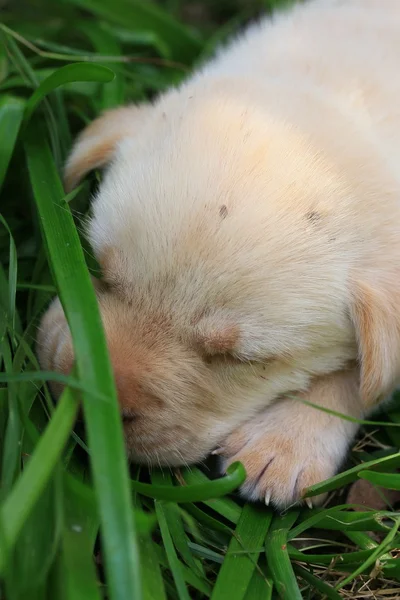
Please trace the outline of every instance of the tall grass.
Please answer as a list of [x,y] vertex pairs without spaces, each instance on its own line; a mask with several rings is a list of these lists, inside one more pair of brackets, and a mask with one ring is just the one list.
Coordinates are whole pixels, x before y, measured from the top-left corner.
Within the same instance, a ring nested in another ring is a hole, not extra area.
[[[113,379],[89,273],[99,269],[81,232],[95,175],[66,198],[60,179],[62,166],[75,134],[102,110],[122,103],[142,101],[181,80],[196,64],[211,53],[215,45],[253,11],[283,2],[203,2],[198,27],[181,19],[195,3],[187,0],[158,3],[134,0],[34,0],[22,2],[8,2],[0,28],[0,468],[0,597],[9,600],[189,599],[238,600],[317,598],[400,598],[400,516],[388,502],[385,512],[346,505],[344,493],[352,482],[363,479],[378,487],[382,495],[399,487],[400,408],[380,414],[380,425],[365,425],[345,472],[309,491],[310,495],[331,490],[329,505],[319,510],[295,509],[283,514],[241,502],[232,493],[246,477],[240,464],[233,467],[225,478],[210,479],[209,472],[195,468],[163,473],[127,465]],[[68,384],[57,406],[53,405],[46,383],[58,375],[40,371],[33,347],[39,317],[54,294],[59,293],[71,327],[76,357],[75,372],[61,381]],[[84,410],[84,427],[76,418],[80,400]]]

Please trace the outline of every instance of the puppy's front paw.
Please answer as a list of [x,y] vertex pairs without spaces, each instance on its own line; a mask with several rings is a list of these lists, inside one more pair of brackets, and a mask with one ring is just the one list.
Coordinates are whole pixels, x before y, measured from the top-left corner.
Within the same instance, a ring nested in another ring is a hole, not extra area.
[[[267,505],[271,503],[278,508],[284,508],[292,505],[300,500],[306,488],[335,475],[346,453],[350,437],[346,433],[338,418],[330,416],[300,404],[294,405],[292,401],[286,400],[268,409],[261,415],[238,429],[225,440],[219,453],[222,457],[224,470],[235,461],[243,463],[247,473],[247,478],[241,489],[241,494],[248,499],[264,501]],[[305,500],[309,506],[320,504],[325,496]]]
[[[332,464],[322,447],[316,448],[314,443],[312,451],[307,450],[304,446],[303,440],[292,438],[291,439],[284,430],[274,432],[255,438],[250,437],[241,449],[237,452],[231,452],[231,442],[229,438],[224,446],[223,462],[224,470],[232,463],[238,461],[244,464],[247,474],[247,478],[241,489],[242,495],[252,500],[263,500],[268,506],[270,502],[279,508],[287,507],[300,500],[304,489],[333,475],[336,470],[336,464]],[[310,499],[306,502],[311,506]]]

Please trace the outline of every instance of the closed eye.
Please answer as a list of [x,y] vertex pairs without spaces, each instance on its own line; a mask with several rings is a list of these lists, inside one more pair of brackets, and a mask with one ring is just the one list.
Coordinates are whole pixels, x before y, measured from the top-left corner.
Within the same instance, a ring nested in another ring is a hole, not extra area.
[[230,353],[222,353],[220,354],[208,355],[204,356],[204,361],[206,364],[213,365],[219,364],[224,365],[242,365],[265,366],[265,367],[277,360],[275,356],[266,357],[262,359],[250,359],[246,357]]
[[137,420],[140,416],[134,411],[130,408],[122,408],[121,413],[122,420],[126,422],[131,422]]

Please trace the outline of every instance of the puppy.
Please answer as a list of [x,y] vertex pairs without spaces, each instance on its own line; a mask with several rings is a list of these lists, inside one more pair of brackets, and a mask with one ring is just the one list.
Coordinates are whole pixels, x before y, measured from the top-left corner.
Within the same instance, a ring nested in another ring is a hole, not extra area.
[[[360,419],[395,387],[400,372],[400,81],[397,70],[400,53],[400,3],[395,0],[314,0],[252,26],[182,85],[163,94],[151,105],[120,107],[99,117],[80,135],[66,166],[65,179],[69,191],[92,169],[108,165],[93,204],[88,236],[105,278],[97,293],[119,397],[129,457],[134,461],[166,465],[179,465],[200,460],[217,447],[223,468],[239,459],[248,471],[242,494],[283,508],[300,499],[304,488],[334,475],[341,464],[358,426],[309,404]],[[58,299],[44,316],[37,345],[42,368],[68,372],[73,364],[73,343]]]

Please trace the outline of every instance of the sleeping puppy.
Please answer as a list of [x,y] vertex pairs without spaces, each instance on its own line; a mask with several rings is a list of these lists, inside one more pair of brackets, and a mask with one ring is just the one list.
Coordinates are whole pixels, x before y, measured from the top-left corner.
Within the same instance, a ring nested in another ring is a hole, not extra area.
[[[303,489],[335,474],[343,460],[358,426],[309,404],[360,419],[394,388],[400,373],[400,85],[397,68],[400,51],[400,3],[395,0],[315,0],[252,26],[182,85],[163,94],[152,105],[120,107],[96,119],[79,137],[66,166],[66,187],[70,191],[89,170],[108,165],[93,204],[88,236],[105,278],[97,293],[115,376],[129,456],[133,461],[165,465],[178,465],[199,461],[216,448],[223,468],[239,459],[248,471],[242,495],[283,508],[301,499]],[[43,318],[38,343],[42,368],[70,372],[74,349],[59,301],[55,300]]]

